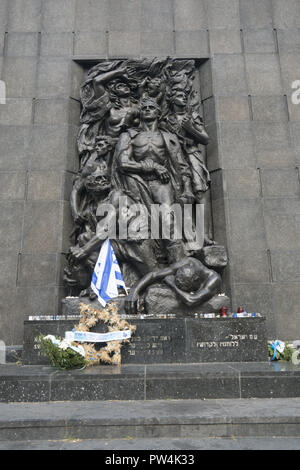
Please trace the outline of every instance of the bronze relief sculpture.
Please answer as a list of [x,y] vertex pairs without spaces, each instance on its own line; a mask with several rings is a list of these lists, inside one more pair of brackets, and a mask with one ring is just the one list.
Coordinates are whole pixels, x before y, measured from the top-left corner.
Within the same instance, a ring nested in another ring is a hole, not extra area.
[[[227,261],[225,250],[212,239],[209,220],[209,196],[210,178],[205,159],[205,148],[209,140],[200,111],[200,103],[193,83],[196,70],[194,60],[178,60],[168,59],[118,60],[101,62],[89,70],[86,80],[81,89],[81,124],[78,136],[79,172],[75,179],[71,196],[71,207],[74,223],[75,244],[69,250],[64,278],[72,295],[90,296],[92,300],[96,295],[89,289],[94,266],[102,244],[106,238],[110,238],[126,282],[131,291],[125,303],[127,312],[137,313],[137,302],[140,296],[145,295],[150,285],[157,285],[174,293],[179,305],[200,306],[217,295],[221,288],[221,272]],[[200,204],[204,207],[204,216],[201,220],[202,239],[196,238],[197,214],[195,207]],[[188,217],[181,219],[176,216],[176,211],[181,214],[189,208]],[[188,223],[189,227],[182,226],[183,219]],[[213,258],[212,266],[205,261]]]

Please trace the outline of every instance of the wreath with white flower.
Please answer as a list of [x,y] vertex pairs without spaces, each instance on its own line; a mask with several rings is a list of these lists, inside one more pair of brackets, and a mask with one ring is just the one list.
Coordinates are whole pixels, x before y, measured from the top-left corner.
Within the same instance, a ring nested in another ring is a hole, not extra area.
[[[85,368],[86,366],[99,365],[101,362],[114,365],[121,365],[121,348],[124,343],[129,341],[129,339],[117,340],[110,341],[103,347],[97,348],[94,343],[79,343],[75,341],[70,341],[51,335],[41,335],[35,339],[43,355],[47,356],[50,360],[51,365],[64,369]],[[101,320],[108,325],[108,332],[123,331],[128,331],[135,332],[137,326],[129,324],[126,320],[119,318],[116,303],[110,302],[102,309],[96,309],[89,305],[82,303],[80,305],[80,321],[74,328],[75,331],[87,332]]]

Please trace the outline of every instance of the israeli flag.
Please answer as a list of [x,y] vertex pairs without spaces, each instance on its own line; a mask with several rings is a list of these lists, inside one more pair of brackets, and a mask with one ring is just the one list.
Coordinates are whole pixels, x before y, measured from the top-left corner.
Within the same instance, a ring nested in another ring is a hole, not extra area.
[[101,248],[98,259],[96,263],[92,277],[91,288],[97,294],[100,304],[104,307],[110,299],[118,297],[118,287],[122,287],[126,292],[126,287],[113,248],[109,239],[106,239]]

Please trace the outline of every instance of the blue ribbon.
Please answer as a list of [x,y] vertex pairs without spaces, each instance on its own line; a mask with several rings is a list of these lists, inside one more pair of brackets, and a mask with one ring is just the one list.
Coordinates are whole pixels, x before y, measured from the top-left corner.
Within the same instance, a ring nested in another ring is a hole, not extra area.
[[273,349],[274,350],[274,354],[271,360],[272,361],[276,358],[277,346],[281,343],[278,341],[272,341],[270,345]]

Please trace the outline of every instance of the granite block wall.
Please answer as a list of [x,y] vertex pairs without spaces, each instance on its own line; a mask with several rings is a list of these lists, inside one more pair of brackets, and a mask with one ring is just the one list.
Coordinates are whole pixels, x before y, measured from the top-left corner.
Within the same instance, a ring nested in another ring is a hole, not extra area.
[[299,172],[300,154],[300,107],[291,102],[292,82],[300,79],[300,2],[296,0],[0,0],[0,78],[5,81],[7,89],[6,105],[0,104],[0,198],[1,212],[0,245],[0,337],[8,344],[22,344],[23,318],[27,315],[59,312],[60,298],[64,295],[61,276],[72,224],[68,200],[77,163],[75,142],[80,110],[78,90],[83,77],[85,63],[105,58],[167,56],[201,59],[200,73],[204,118],[212,140],[208,147],[208,164],[213,180],[212,192],[213,224],[216,240],[227,245],[230,262],[224,278],[235,308],[239,305],[267,316],[270,338],[295,339],[300,337],[300,236]]

